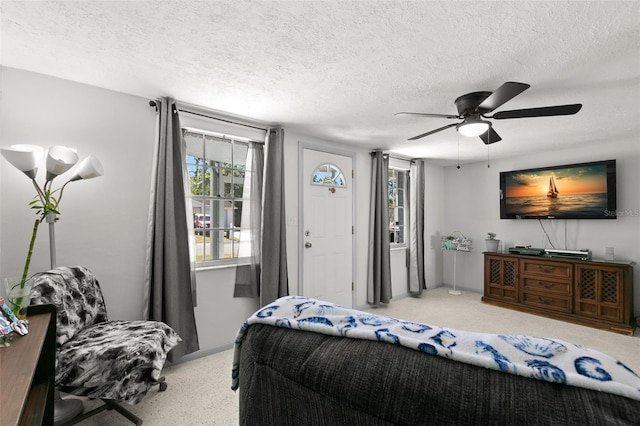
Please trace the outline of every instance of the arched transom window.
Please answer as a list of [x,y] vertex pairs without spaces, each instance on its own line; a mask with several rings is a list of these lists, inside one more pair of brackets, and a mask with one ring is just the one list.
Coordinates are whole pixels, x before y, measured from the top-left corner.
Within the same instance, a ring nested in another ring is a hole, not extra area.
[[311,183],[314,185],[319,185],[339,187],[346,187],[346,181],[342,172],[335,164],[326,163],[319,166],[314,170]]

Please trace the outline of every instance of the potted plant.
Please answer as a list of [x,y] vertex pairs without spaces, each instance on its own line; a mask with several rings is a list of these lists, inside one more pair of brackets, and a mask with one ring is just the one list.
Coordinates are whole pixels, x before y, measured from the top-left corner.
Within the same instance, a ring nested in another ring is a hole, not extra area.
[[496,239],[495,240],[496,234],[492,232],[488,232],[487,235],[487,239],[485,239],[485,240],[487,251],[492,252],[497,252],[499,246],[500,240]]

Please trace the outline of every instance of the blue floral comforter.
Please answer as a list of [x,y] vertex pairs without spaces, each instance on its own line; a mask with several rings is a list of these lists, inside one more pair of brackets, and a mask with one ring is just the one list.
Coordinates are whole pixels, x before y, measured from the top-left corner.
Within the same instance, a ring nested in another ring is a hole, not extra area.
[[279,299],[258,311],[240,326],[235,342],[232,376],[232,389],[237,390],[239,383],[239,366],[240,352],[244,335],[251,324],[263,324],[315,332],[330,335],[378,341],[399,345],[427,353],[478,366],[536,379],[602,391],[640,400],[640,377],[624,364],[601,352],[563,341],[539,337],[469,332],[427,325],[369,313],[313,299],[297,296],[288,296]]

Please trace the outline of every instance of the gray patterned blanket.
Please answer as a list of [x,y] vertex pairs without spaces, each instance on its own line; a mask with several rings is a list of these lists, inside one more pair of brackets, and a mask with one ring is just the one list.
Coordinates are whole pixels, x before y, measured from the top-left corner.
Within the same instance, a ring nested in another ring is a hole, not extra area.
[[76,395],[119,401],[135,404],[141,401],[151,387],[158,383],[168,352],[183,339],[170,327],[159,321],[109,321],[100,285],[93,273],[83,266],[70,267],[59,267],[47,272],[37,273],[29,280],[32,284],[31,305],[50,304],[56,305],[56,369],[55,384],[59,390]]
[[465,363],[531,378],[612,393],[640,401],[640,377],[624,364],[601,352],[564,341],[532,336],[477,333],[427,325],[364,312],[317,300],[298,296],[288,296],[279,299],[258,311],[243,323],[236,337],[232,370],[232,389],[236,390],[239,385],[239,359],[244,335],[252,324],[263,324],[351,338],[379,341],[402,346]]

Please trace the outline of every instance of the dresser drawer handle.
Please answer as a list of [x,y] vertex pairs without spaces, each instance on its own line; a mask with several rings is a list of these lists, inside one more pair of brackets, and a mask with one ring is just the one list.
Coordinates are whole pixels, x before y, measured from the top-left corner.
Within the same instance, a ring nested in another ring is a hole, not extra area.
[[547,304],[551,304],[553,301],[553,299],[546,299],[540,296],[537,297],[540,302]]
[[537,283],[539,285],[546,288],[550,289],[556,286],[555,285],[554,283],[549,283],[543,282],[538,280]]
[[555,268],[552,266],[550,266],[546,268],[541,265],[537,265],[538,269],[543,271],[546,272],[552,272]]

